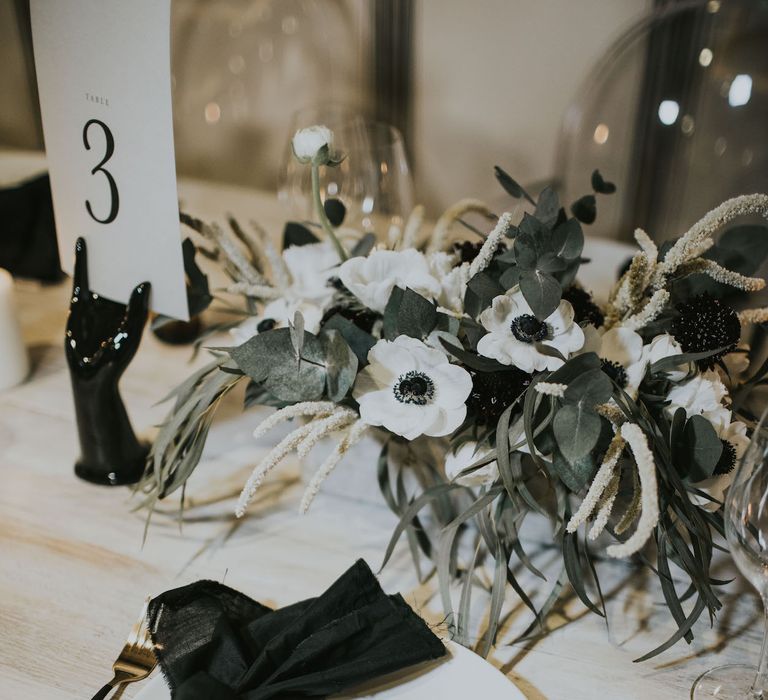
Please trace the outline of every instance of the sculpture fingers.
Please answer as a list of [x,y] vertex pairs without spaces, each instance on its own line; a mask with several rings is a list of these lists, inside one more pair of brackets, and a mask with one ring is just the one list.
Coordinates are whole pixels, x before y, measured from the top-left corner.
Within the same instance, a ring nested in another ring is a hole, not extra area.
[[73,279],[73,298],[82,298],[88,293],[89,289],[87,254],[87,248],[85,238],[79,237],[76,242],[75,247],[75,261]]

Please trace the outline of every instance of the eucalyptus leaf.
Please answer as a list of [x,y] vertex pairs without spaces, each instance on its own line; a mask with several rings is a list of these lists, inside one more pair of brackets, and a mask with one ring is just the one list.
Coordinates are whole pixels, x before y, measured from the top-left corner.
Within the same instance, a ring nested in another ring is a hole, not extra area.
[[598,170],[594,170],[591,177],[591,184],[593,189],[596,193],[607,194],[611,194],[616,191],[616,187],[614,183],[606,181]]
[[578,258],[583,251],[584,241],[584,237],[582,228],[579,222],[576,218],[569,218],[554,229],[552,236],[553,249],[556,255],[561,256],[569,261]]
[[426,299],[416,292],[410,289],[403,290],[395,286],[386,306],[384,314],[384,335],[386,339],[391,340],[401,335],[406,335],[422,340],[434,329],[437,323],[437,311],[434,303]]
[[568,261],[562,257],[558,256],[556,253],[547,251],[540,254],[536,263],[536,269],[543,272],[552,273],[563,272],[568,266]]
[[510,176],[501,168],[498,166],[494,166],[494,171],[496,178],[506,192],[511,196],[517,199],[524,198],[534,205],[537,204],[528,193]]
[[596,219],[597,214],[596,207],[596,200],[594,195],[590,194],[582,197],[572,204],[571,209],[572,214],[581,222],[587,224],[592,224]]
[[596,353],[591,352],[578,355],[569,359],[563,366],[556,370],[549,376],[548,381],[558,383],[569,384],[583,374],[591,370],[600,369],[601,365],[600,359]]
[[609,377],[599,369],[590,369],[579,375],[569,383],[564,395],[565,401],[569,403],[582,403],[590,407],[609,401],[613,391],[613,385]]
[[261,384],[249,379],[244,395],[243,408],[246,409],[256,406],[268,406],[277,408],[281,408],[287,405],[287,403],[276,398],[267,392]]
[[558,196],[555,190],[548,185],[539,195],[534,215],[537,218],[548,227],[553,226],[558,218],[560,208],[560,204]]
[[559,448],[565,458],[572,464],[589,453],[596,445],[601,433],[601,420],[599,415],[590,407],[584,403],[565,404],[557,411],[553,423],[554,434]]
[[398,320],[398,314],[404,291],[401,287],[394,287],[387,302],[383,316],[383,337],[391,341],[399,335]]
[[494,298],[504,294],[505,290],[494,277],[486,272],[481,272],[470,279],[467,285],[467,289],[464,302],[465,311],[472,317],[477,317],[484,310],[491,305]]
[[560,302],[562,291],[559,282],[550,274],[536,270],[523,272],[520,278],[520,289],[525,299],[538,319],[544,320],[556,310]]
[[229,349],[230,355],[240,369],[257,382],[262,383],[266,390],[278,399],[291,402],[317,400],[323,396],[326,382],[323,348],[319,338],[306,332],[303,339],[302,365],[297,369],[295,352],[288,328],[274,330],[259,334],[239,346]]
[[[514,250],[514,246],[510,246],[506,250],[495,257],[496,262],[507,264],[516,264],[516,255]],[[516,236],[519,232],[517,230]]]
[[549,227],[545,225],[542,221],[526,212],[523,216],[519,225],[520,233],[518,236],[524,234],[529,236],[537,247],[537,250],[548,249],[551,236],[551,231]]
[[539,253],[538,247],[532,234],[525,232],[518,235],[515,240],[513,248],[517,267],[523,270],[532,270],[536,269]]
[[601,425],[600,434],[594,447],[586,454],[570,462],[557,447],[553,452],[553,467],[561,480],[569,490],[575,493],[580,493],[588,486],[597,471],[599,464],[613,437],[613,431],[607,421],[601,419]]
[[330,317],[323,326],[324,331],[334,330],[339,332],[344,338],[349,346],[357,357],[360,365],[367,364],[367,359],[368,353],[376,342],[376,338],[371,335],[343,316],[337,313]]
[[331,401],[340,402],[346,395],[354,383],[356,377],[358,365],[358,358],[339,331],[326,328],[320,335],[325,360],[327,395]]
[[596,467],[594,459],[591,453],[585,455],[571,462],[558,449],[553,452],[552,464],[553,468],[557,475],[567,488],[574,493],[580,493],[587,485],[595,473]]
[[522,271],[518,266],[514,265],[505,270],[499,277],[499,283],[504,291],[508,290],[519,284],[519,281]]
[[289,328],[291,341],[294,349],[298,369],[300,367],[304,341],[305,325],[303,316],[299,310],[296,310],[293,321]]
[[443,332],[453,336],[457,336],[460,330],[461,324],[461,320],[453,316],[440,312],[438,312],[435,330]]

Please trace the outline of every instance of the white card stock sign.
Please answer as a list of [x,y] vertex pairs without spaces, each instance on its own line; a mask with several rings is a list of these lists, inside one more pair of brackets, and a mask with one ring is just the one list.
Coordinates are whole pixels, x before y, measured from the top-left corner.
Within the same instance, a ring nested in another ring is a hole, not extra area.
[[108,298],[126,303],[134,286],[146,280],[152,283],[151,304],[154,311],[181,319],[188,319],[178,208],[173,140],[170,65],[170,0],[31,0],[33,42],[48,165],[50,173],[60,255],[65,271],[72,273],[75,241],[80,235],[87,240],[90,289]]

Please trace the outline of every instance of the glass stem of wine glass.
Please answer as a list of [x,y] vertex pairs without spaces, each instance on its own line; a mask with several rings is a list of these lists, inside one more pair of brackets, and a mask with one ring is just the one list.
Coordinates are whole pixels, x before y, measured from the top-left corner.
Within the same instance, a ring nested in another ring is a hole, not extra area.
[[764,623],[764,634],[758,671],[751,689],[751,697],[755,700],[768,700],[768,589],[761,591],[761,599],[763,607]]
[[313,197],[315,209],[321,225],[324,231],[333,243],[339,255],[342,262],[348,259],[348,255],[338,239],[325,213],[320,191],[319,165],[312,161],[311,168],[311,173]]

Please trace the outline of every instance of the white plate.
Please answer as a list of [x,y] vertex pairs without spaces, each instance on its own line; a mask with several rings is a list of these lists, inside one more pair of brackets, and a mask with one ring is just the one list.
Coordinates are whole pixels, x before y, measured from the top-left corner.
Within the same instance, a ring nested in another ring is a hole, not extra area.
[[[388,676],[374,684],[361,688],[355,695],[333,696],[338,700],[424,700],[430,696],[444,700],[463,700],[474,697],[480,697],[509,700],[525,700],[525,696],[498,670],[479,656],[454,642],[445,642],[450,656],[436,666],[432,665]],[[135,700],[170,700],[170,692],[162,677],[157,675],[136,696]]]

